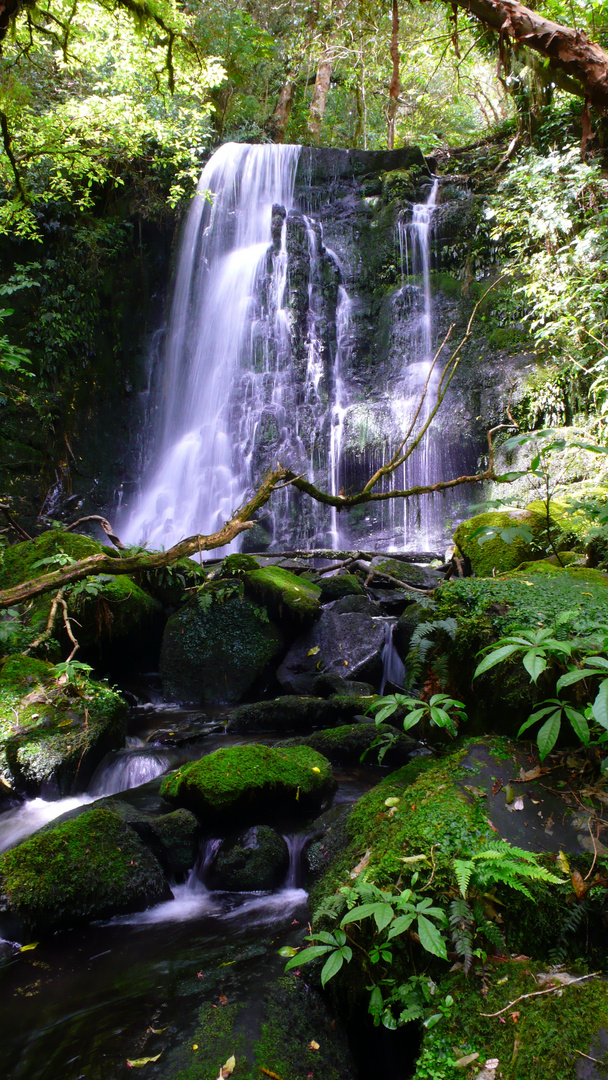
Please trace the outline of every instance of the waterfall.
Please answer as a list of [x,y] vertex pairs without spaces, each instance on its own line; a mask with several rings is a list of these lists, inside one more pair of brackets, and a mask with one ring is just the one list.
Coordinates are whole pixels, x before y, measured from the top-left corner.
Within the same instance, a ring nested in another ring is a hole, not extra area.
[[[437,364],[431,374],[433,355],[433,313],[430,276],[431,265],[430,244],[433,216],[437,203],[438,180],[434,179],[426,202],[413,205],[410,222],[400,218],[397,224],[401,259],[402,295],[407,289],[410,306],[408,325],[410,339],[406,357],[408,361],[403,371],[401,389],[391,403],[396,429],[404,435],[414,422],[413,435],[425,424],[432,407],[441,369]],[[429,430],[415,454],[403,465],[394,478],[392,486],[405,488],[435,481],[441,479],[441,461],[433,431]],[[426,497],[416,506],[409,500],[403,501],[403,546],[431,547],[437,531],[432,497]],[[427,393],[418,418],[414,424],[415,414],[428,380]],[[414,280],[414,287],[410,287],[410,275]]]
[[[415,435],[428,416],[440,374],[431,374],[425,405],[415,414],[431,368],[435,337],[431,288],[431,241],[439,184],[433,180],[427,200],[401,212],[396,223],[401,262],[401,287],[386,295],[393,311],[384,382],[371,395],[363,389],[362,364],[368,363],[369,331],[373,326],[357,293],[357,256],[330,216],[332,249],[324,238],[323,206],[296,186],[299,146],[225,144],[214,154],[203,171],[182,235],[164,349],[162,395],[156,409],[155,452],[136,501],[123,509],[120,530],[128,542],[164,548],[193,533],[214,533],[258,485],[265,471],[279,461],[334,495],[359,488],[393,453],[410,427]],[[369,539],[369,546],[427,551],[442,541],[445,507],[429,497],[414,502],[388,501],[353,515],[341,515],[286,488],[269,502],[262,525],[275,548],[331,545],[336,550]],[[449,469],[441,439],[429,432],[414,455],[379,490],[397,490],[438,480]]]
[[[215,153],[203,171],[182,237],[168,327],[156,462],[144,484],[140,499],[126,523],[125,536],[131,542],[147,541],[153,547],[167,546],[195,532],[213,533],[241,502],[249,481],[248,470],[256,434],[251,431],[251,410],[241,404],[254,401],[258,383],[280,363],[280,348],[275,359],[256,335],[257,324],[264,317],[256,291],[266,266],[271,237],[273,203],[291,208],[299,147],[255,146],[225,144]],[[284,254],[281,249],[274,257],[278,307],[280,303],[279,282],[284,275]],[[281,388],[270,388],[270,403],[279,405],[273,417],[280,423]],[[242,372],[242,403],[235,400],[234,388]],[[275,321],[280,332],[283,322],[275,310]],[[235,429],[242,437],[235,445]]]

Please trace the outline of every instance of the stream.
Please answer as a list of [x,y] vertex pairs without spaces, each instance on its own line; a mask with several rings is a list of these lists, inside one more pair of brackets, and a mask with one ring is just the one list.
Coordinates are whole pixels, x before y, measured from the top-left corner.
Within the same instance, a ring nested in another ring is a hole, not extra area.
[[[206,869],[213,852],[214,840],[202,840],[197,863],[184,882],[172,886],[173,898],[145,911],[60,934],[21,951],[19,943],[0,940],[0,976],[3,1005],[0,1024],[5,1080],[120,1080],[131,1073],[126,1060],[163,1053],[160,1060],[168,1063],[171,1050],[193,1032],[197,1011],[205,1001],[256,1002],[269,976],[281,974],[286,961],[277,954],[282,945],[295,943],[308,916],[302,857],[311,836],[310,827],[293,831],[284,823],[290,859],[285,881],[274,893],[241,893],[210,890],[205,883]],[[199,713],[160,707],[132,710],[131,736],[125,749],[108,756],[96,771],[86,793],[51,802],[36,798],[0,816],[0,848],[7,849],[64,813],[116,793],[140,809],[159,810],[158,777],[179,765],[223,746],[266,740],[226,735],[215,717],[205,721]],[[338,789],[328,816],[357,799],[383,775],[380,769],[369,767],[337,773]],[[193,721],[199,737],[179,745],[165,746],[156,738],[177,738]],[[147,1077],[163,1077],[162,1064],[146,1066]]]

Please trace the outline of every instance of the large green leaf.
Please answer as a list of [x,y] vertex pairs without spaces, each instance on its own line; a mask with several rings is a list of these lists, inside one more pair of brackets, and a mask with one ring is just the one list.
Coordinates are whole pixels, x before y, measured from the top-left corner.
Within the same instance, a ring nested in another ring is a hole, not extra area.
[[326,945],[307,947],[289,960],[285,967],[285,972],[294,967],[304,964],[317,958],[331,951],[332,946]]
[[323,967],[321,973],[321,983],[323,988],[329,980],[336,975],[338,971],[342,968],[345,959],[342,953],[342,950],[338,950],[331,953]]
[[[509,644],[501,647],[487,654],[478,665],[473,676],[475,678],[491,669],[501,663],[516,652],[520,650],[520,645],[516,644]],[[524,643],[528,645],[529,641]]]
[[608,729],[608,679],[604,679],[600,685],[597,695],[593,704],[592,711],[593,718],[603,727]]
[[522,660],[524,667],[529,674],[532,682],[536,683],[539,676],[547,669],[547,662],[541,650],[535,649],[524,654]]
[[561,710],[556,710],[543,725],[539,731],[537,737],[537,742],[539,749],[539,755],[542,762],[547,755],[554,747],[560,732],[561,724]]
[[407,931],[411,926],[416,916],[415,912],[410,912],[402,916],[396,918],[390,928],[387,936],[389,940]]
[[426,918],[422,915],[418,915],[417,927],[420,940],[422,947],[428,952],[442,959],[447,960],[447,954],[445,940],[437,928]]
[[577,736],[584,745],[588,745],[590,738],[589,726],[587,720],[581,711],[570,705],[565,705],[564,709],[574,731]]

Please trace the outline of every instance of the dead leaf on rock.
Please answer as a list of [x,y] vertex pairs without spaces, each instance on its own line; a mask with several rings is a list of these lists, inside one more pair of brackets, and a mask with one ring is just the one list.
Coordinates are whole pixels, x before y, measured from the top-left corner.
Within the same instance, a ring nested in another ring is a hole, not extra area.
[[360,861],[350,873],[351,880],[355,878],[368,866],[370,860],[371,854],[371,849],[368,849],[365,854]]
[[146,1057],[132,1060],[128,1059],[126,1063],[129,1068],[138,1067],[142,1067],[150,1063],[153,1063],[158,1061],[162,1053],[162,1050],[158,1055],[150,1057]]
[[312,1050],[316,1051],[320,1049],[320,1044],[314,1040],[311,1040],[309,1047]]
[[236,1059],[234,1055],[232,1055],[219,1070],[217,1080],[227,1080],[231,1075],[236,1065]]
[[475,1052],[468,1055],[462,1057],[458,1059],[454,1063],[454,1067],[461,1069],[465,1069],[471,1064],[479,1058],[479,1052]]
[[537,779],[547,771],[542,769],[541,766],[536,766],[532,769],[527,771],[521,768],[519,778],[523,783]]
[[219,1002],[220,1006],[224,1006],[228,1005],[228,1001],[227,997],[223,994],[220,994],[219,998]]

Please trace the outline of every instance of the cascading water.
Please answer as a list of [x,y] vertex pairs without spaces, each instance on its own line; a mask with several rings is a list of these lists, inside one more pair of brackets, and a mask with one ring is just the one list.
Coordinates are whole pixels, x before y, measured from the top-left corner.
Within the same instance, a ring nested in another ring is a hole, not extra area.
[[[362,323],[352,251],[349,265],[325,243],[321,210],[304,214],[298,209],[295,186],[300,147],[224,145],[215,153],[203,171],[182,239],[168,328],[155,456],[136,505],[128,508],[120,529],[128,541],[164,547],[196,532],[211,533],[221,526],[277,460],[309,478],[335,496],[364,482],[389,458],[410,426],[415,436],[430,410],[439,374],[430,374],[434,343],[430,245],[439,183],[433,180],[427,200],[400,214],[396,224],[401,257],[401,288],[394,290],[388,380],[371,401],[361,390],[360,363]],[[274,547],[316,545],[349,546],[364,532],[371,546],[428,550],[442,538],[444,511],[429,498],[417,504],[387,501],[363,524],[348,519],[287,489],[273,497],[263,526]],[[412,458],[384,483],[383,490],[421,485],[441,478],[446,465],[439,439],[429,432]],[[360,418],[361,408],[368,408],[371,428],[385,426],[374,444]],[[415,414],[428,378],[427,400]]]
[[[245,408],[238,409],[234,394],[235,382],[241,382],[244,402],[254,397],[262,374],[271,371],[281,356],[271,357],[261,344],[256,327],[269,314],[262,312],[256,292],[265,269],[271,233],[273,203],[291,207],[299,147],[224,145],[217,151],[203,171],[182,239],[168,331],[161,407],[162,421],[155,468],[127,525],[126,538],[166,546],[197,531],[209,533],[217,529],[239,503],[249,481],[248,468],[252,454],[251,438],[235,447],[235,431],[249,435]],[[281,251],[275,259],[275,280],[284,276]],[[282,319],[276,317],[279,340]]]

